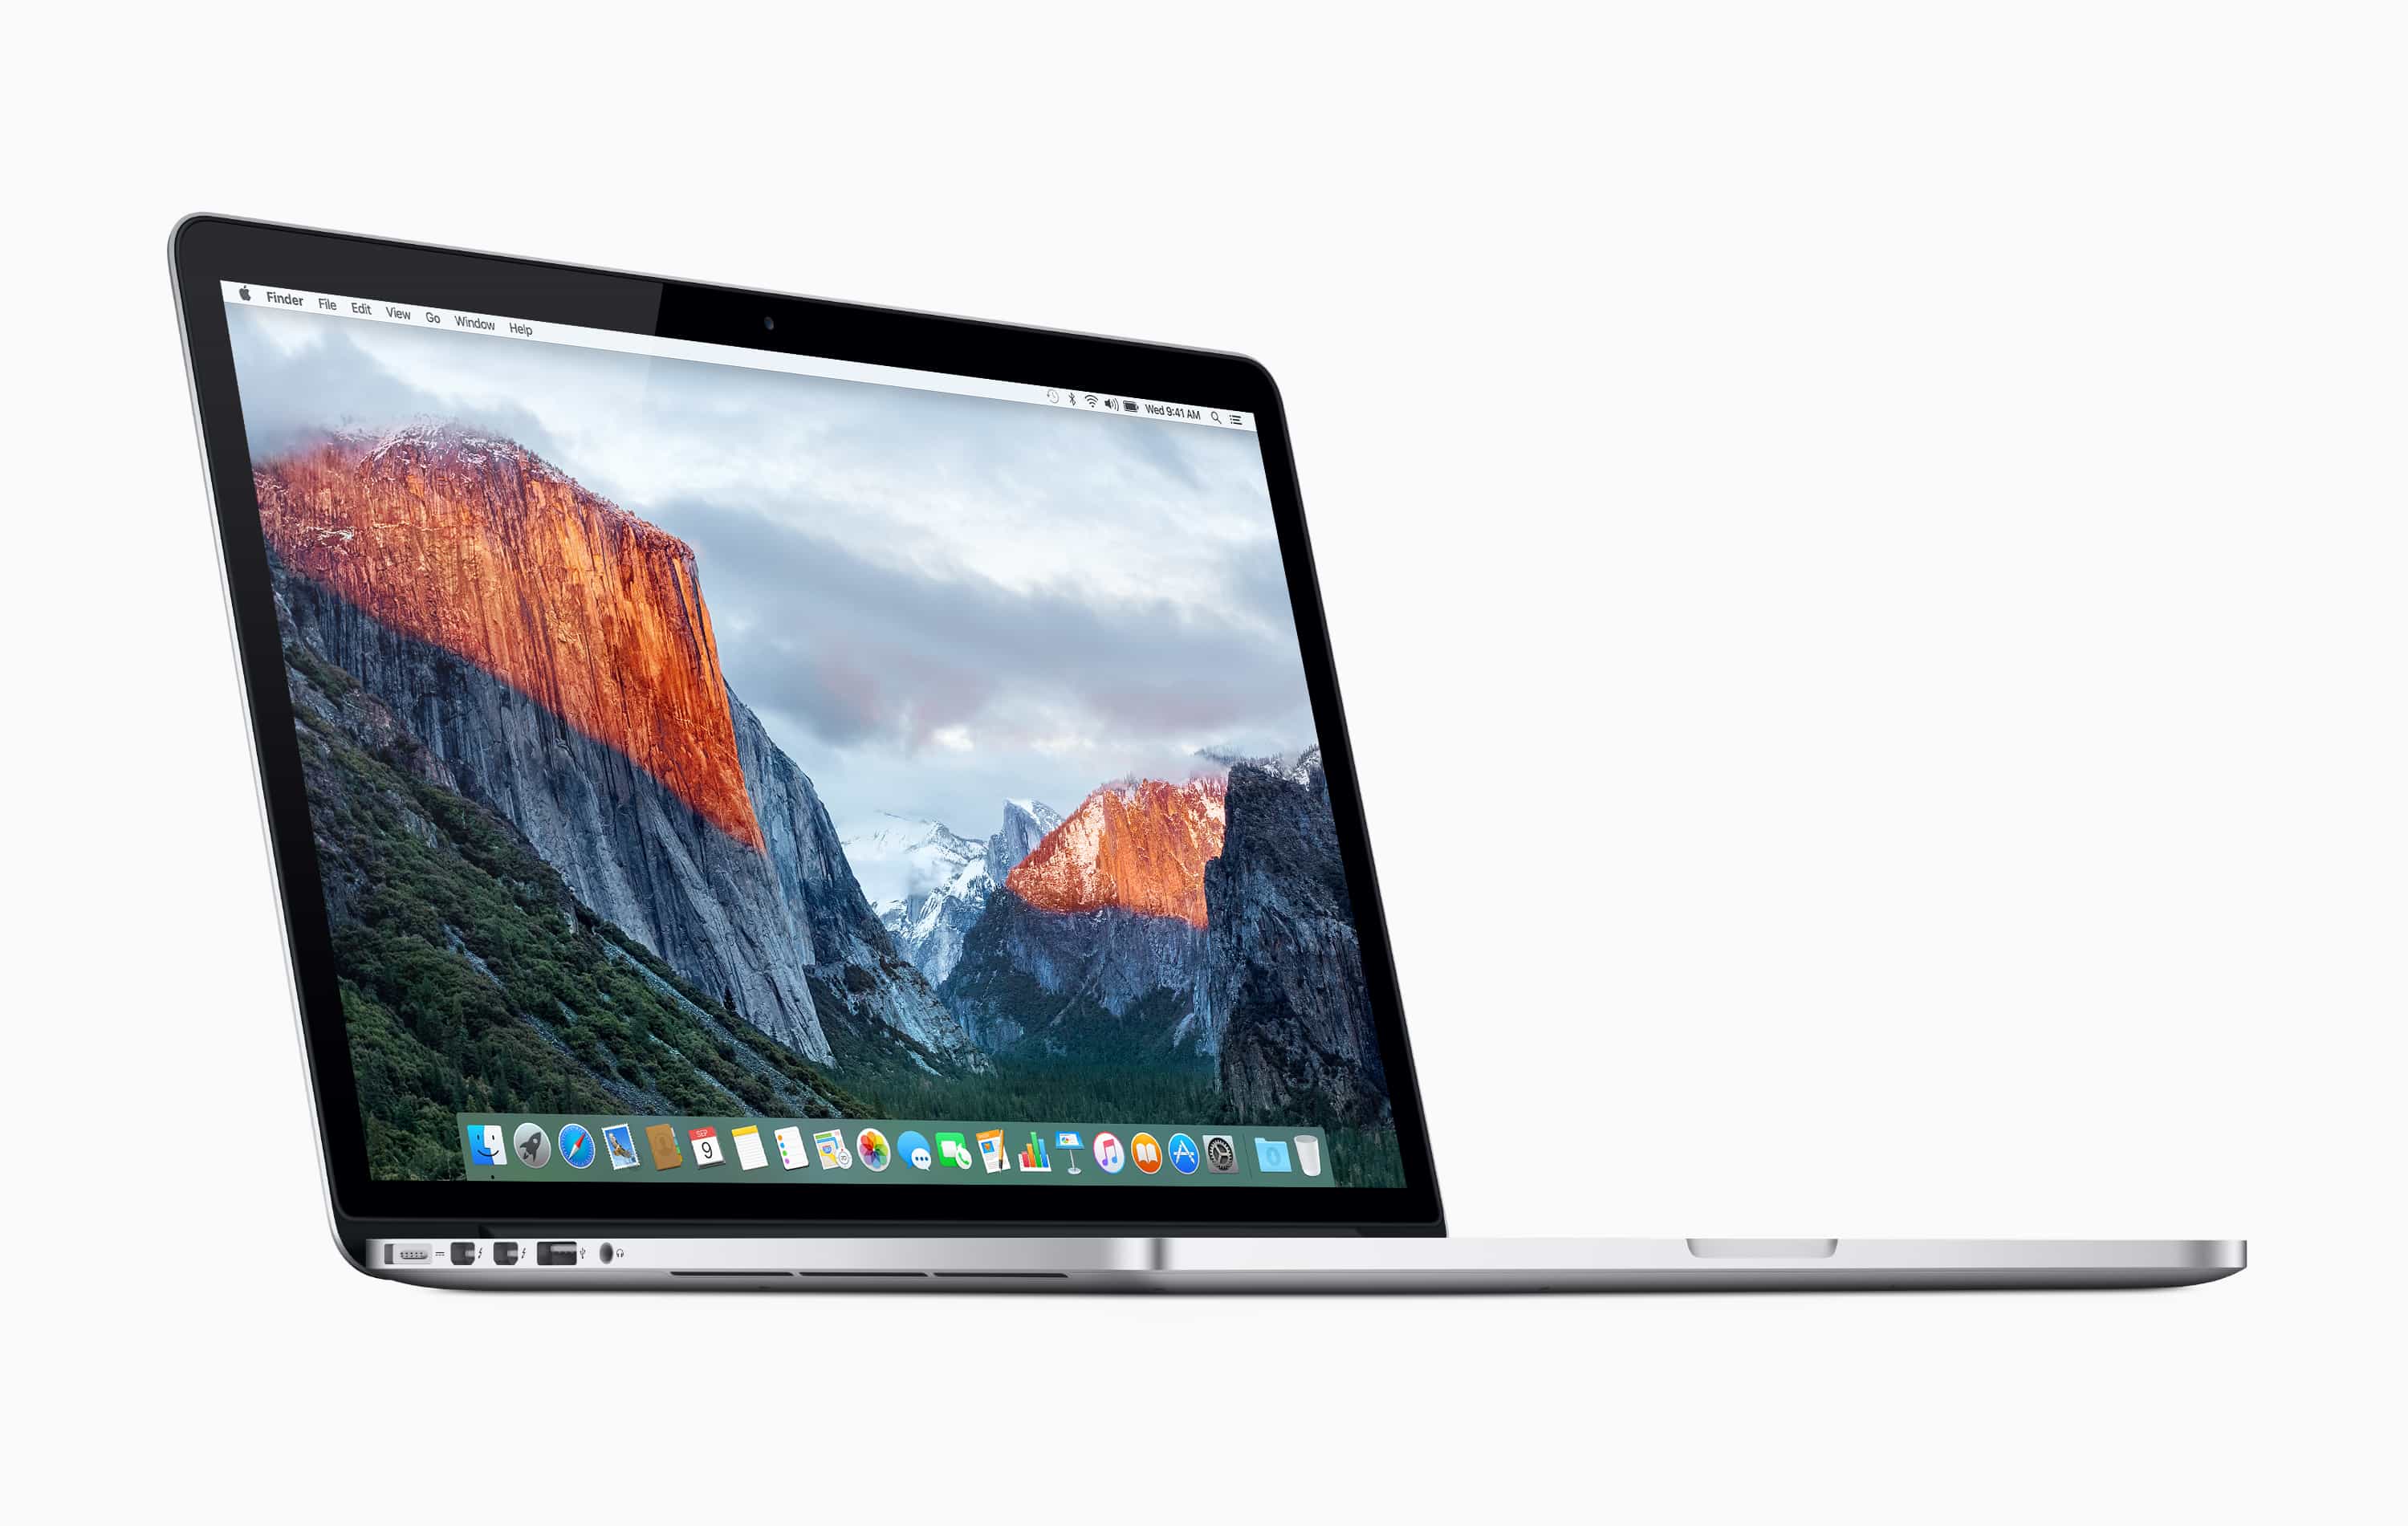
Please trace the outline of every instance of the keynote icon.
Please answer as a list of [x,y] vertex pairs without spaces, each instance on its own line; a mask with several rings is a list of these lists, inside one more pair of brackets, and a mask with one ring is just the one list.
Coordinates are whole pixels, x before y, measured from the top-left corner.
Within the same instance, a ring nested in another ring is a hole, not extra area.
[[1084,1147],[1080,1134],[1073,1130],[1060,1130],[1055,1135],[1054,1147],[1065,1154],[1068,1160],[1068,1174],[1082,1174],[1076,1153]]

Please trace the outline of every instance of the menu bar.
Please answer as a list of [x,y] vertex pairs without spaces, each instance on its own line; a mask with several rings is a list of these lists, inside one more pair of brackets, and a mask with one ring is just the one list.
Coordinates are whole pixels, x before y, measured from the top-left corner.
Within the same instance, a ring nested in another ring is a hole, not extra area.
[[909,368],[798,355],[447,309],[226,281],[221,290],[229,306],[291,310],[334,319],[439,329],[505,341],[553,344],[1016,402],[1044,407],[1256,433],[1253,412],[1134,397],[1112,392],[1006,382]]
[[469,1179],[660,1181],[693,1179],[842,1183],[913,1181],[1086,1185],[1182,1182],[1209,1186],[1326,1186],[1334,1181],[1328,1141],[1317,1128],[1220,1125],[1067,1126],[1050,1123],[986,1124],[964,1121],[699,1117],[579,1118],[568,1115],[456,1114]]

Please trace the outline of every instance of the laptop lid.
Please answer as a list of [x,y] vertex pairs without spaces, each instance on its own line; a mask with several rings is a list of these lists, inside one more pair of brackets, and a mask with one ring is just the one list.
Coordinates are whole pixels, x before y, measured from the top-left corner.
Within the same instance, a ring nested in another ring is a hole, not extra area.
[[336,1218],[345,1233],[570,1223],[633,1230],[1439,1231],[1439,1202],[1279,396],[1260,365],[1231,355],[815,301],[214,218],[177,229],[173,263]]

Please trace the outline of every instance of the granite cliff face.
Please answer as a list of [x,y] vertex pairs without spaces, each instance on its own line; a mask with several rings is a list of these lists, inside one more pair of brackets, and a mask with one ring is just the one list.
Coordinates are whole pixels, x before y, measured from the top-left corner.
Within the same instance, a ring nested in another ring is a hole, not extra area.
[[1203,1053],[1196,1016],[1203,990],[1206,949],[1205,930],[1176,917],[1153,916],[1109,906],[1087,912],[1062,913],[1033,907],[1008,887],[996,893],[966,939],[962,956],[939,994],[976,1043],[990,1053],[1020,1049],[1033,1057],[1125,1061],[1159,1052]]
[[255,473],[264,532],[284,567],[376,617],[391,630],[451,653],[529,698],[573,730],[621,754],[726,834],[757,849],[762,840],[748,799],[715,641],[698,587],[694,554],[682,541],[591,494],[523,448],[447,425],[419,425],[375,438],[347,435],[265,465]]
[[461,793],[508,820],[583,903],[762,1031],[817,1062],[834,1059],[826,1020],[882,1027],[936,1051],[967,1051],[967,1039],[868,911],[812,785],[726,688],[688,548],[589,493],[522,448],[446,426],[425,426],[372,439],[350,436],[255,468],[255,482],[289,639],[350,677],[388,708]]
[[1226,830],[1220,856],[1203,873],[1209,917],[1207,977],[1198,1010],[1207,1043],[1218,1052],[1222,1090],[1240,1119],[1329,1118],[1347,1123],[1385,1123],[1392,1116],[1325,772],[1313,753],[1291,768],[1244,762],[1230,769],[1226,792]]
[[1028,1057],[1122,1062],[1134,1058],[1209,1054],[1197,1016],[1205,975],[1203,867],[1221,847],[1223,781],[1216,775],[1174,784],[1154,780],[1125,781],[1096,789],[1030,847],[1022,848],[1041,818],[1008,813],[1004,831],[988,844],[991,863],[1020,854],[965,935],[959,958],[939,988],[941,998],[982,1049]]
[[1174,917],[1200,929],[1207,923],[1201,879],[1204,865],[1220,852],[1224,829],[1223,780],[1216,773],[1176,784],[1156,780],[1127,781],[1097,788],[1010,871],[1003,884],[1031,908],[1071,914],[1115,908],[1145,915]]
[[815,950],[785,904],[771,861],[760,849],[720,829],[626,756],[574,728],[543,706],[463,657],[392,628],[353,603],[284,569],[276,583],[292,620],[290,637],[386,704],[470,799],[490,807],[519,830],[583,903],[667,961],[681,976],[720,998],[748,1023],[817,1061],[833,1058],[808,982]]
[[383,702],[294,641],[288,647],[286,672],[322,887],[338,968],[374,1176],[411,1180],[461,1175],[454,1111],[667,1114],[699,1110],[815,1116],[860,1115],[866,1108],[822,1074],[592,914],[507,819],[459,793],[455,778]]
[[1043,801],[1010,799],[1005,802],[1003,824],[985,842],[983,857],[984,871],[993,885],[1003,885],[1011,873],[1065,818]]
[[753,712],[730,693],[739,756],[779,886],[822,978],[813,988],[822,1007],[844,1007],[857,1030],[892,1029],[932,1050],[981,1063],[958,1023],[938,999],[933,986],[905,957],[868,903],[853,872],[833,823],[809,777],[772,741]]

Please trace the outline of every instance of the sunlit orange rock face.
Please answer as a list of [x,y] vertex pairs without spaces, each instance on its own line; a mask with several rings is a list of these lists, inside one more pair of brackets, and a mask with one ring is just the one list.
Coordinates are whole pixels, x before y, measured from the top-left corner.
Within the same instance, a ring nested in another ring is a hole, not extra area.
[[593,494],[519,445],[448,426],[418,426],[378,438],[346,436],[254,468],[266,541],[291,570],[328,588],[391,627],[455,654],[539,702],[574,728],[624,754],[726,833],[757,849],[764,845],[741,773],[727,694],[691,549],[682,541]]
[[1226,780],[1214,775],[1176,784],[1152,780],[1109,785],[1095,791],[1009,874],[1005,886],[1033,907],[1053,912],[1080,912],[1115,906],[1144,914],[1179,918],[1199,928],[1207,926],[1203,866],[1220,854],[1224,836]]

